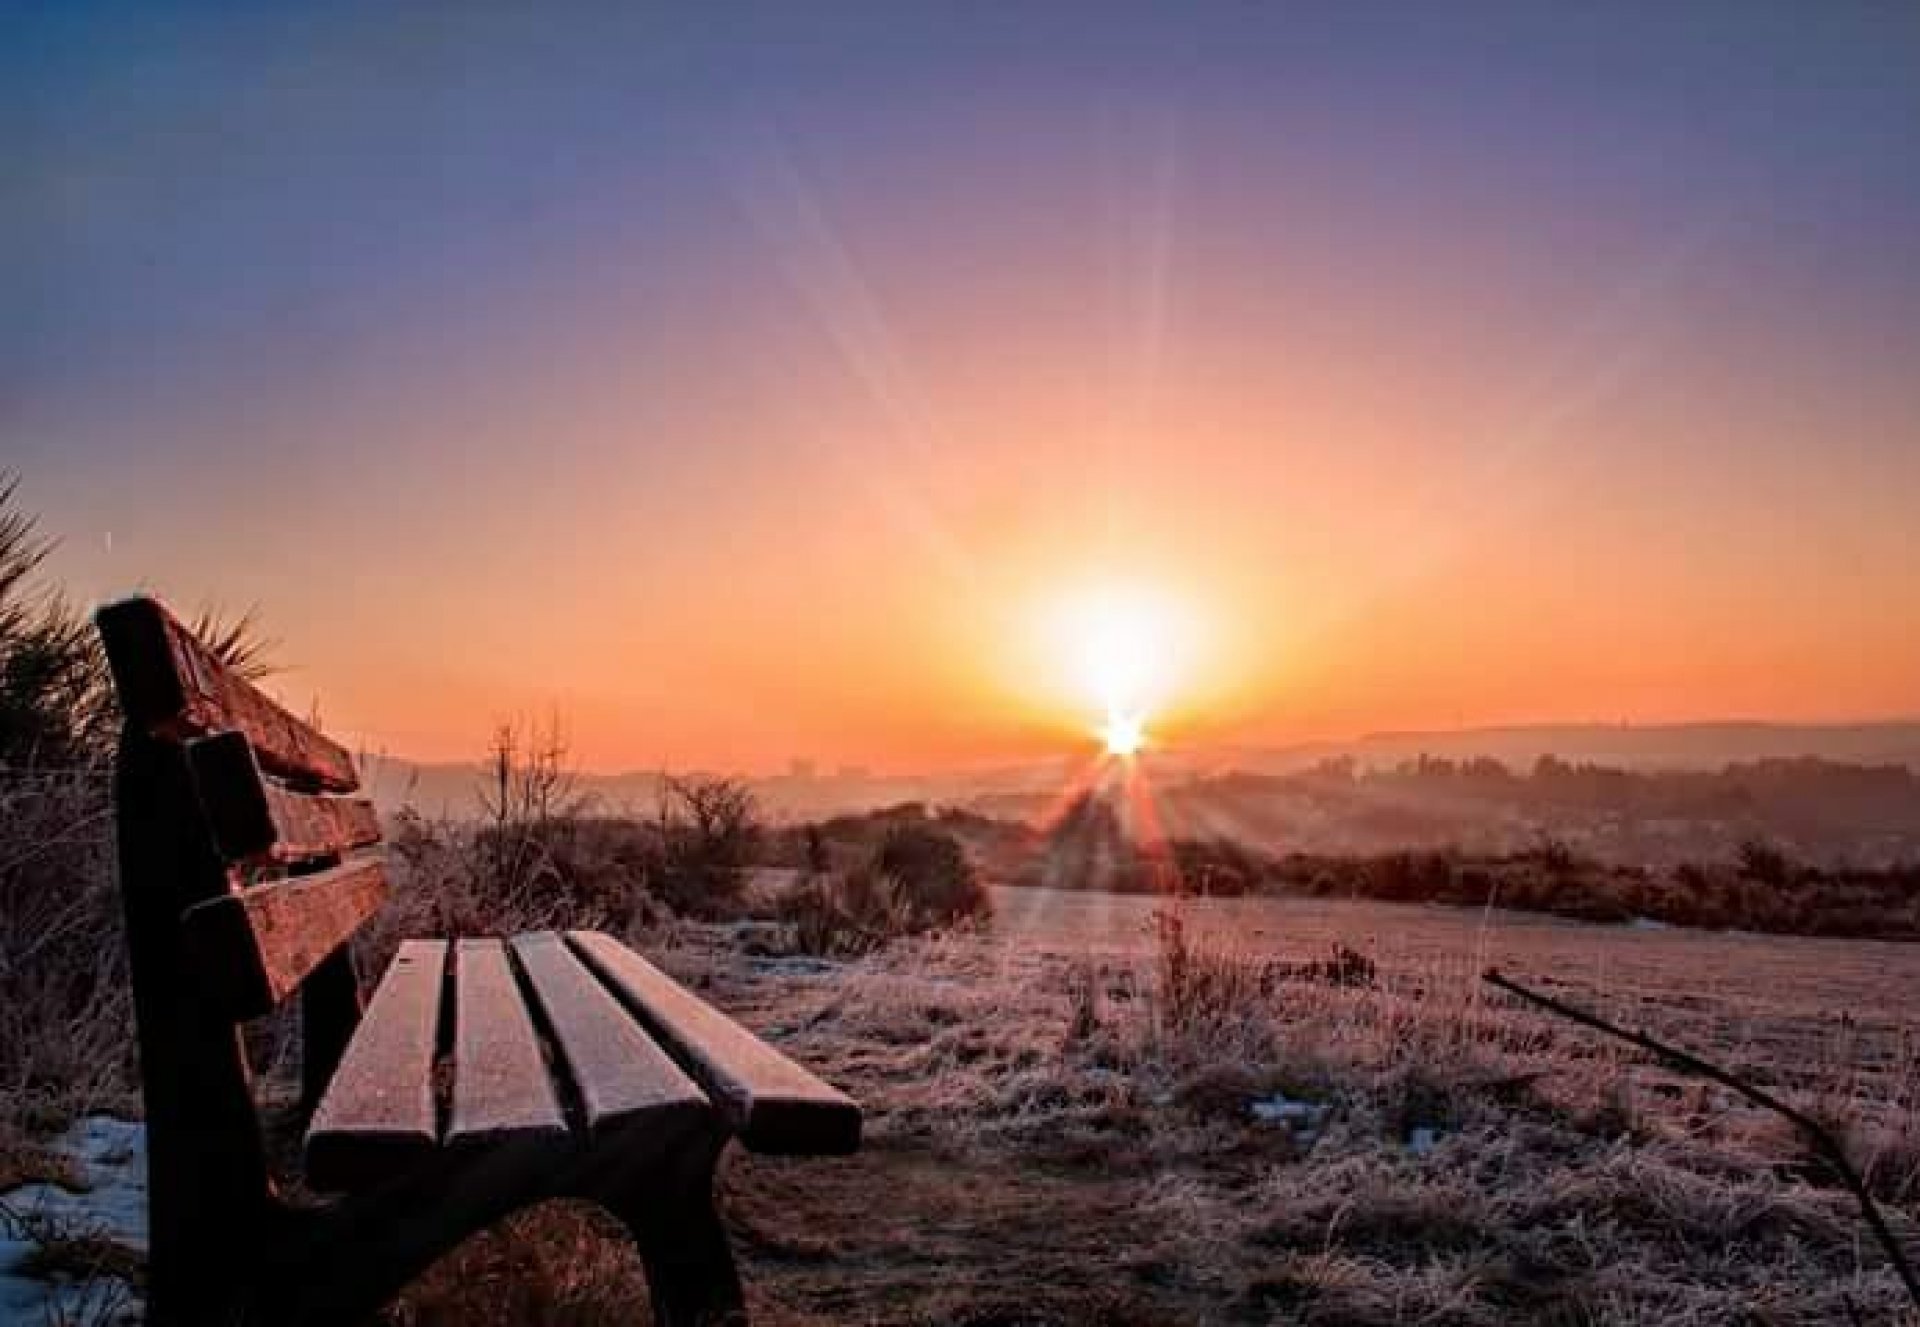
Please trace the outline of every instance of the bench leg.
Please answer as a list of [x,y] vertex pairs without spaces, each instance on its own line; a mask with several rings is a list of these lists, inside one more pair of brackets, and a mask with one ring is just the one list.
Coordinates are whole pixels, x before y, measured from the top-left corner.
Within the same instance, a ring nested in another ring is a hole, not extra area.
[[742,1290],[729,1241],[714,1202],[714,1174],[718,1151],[705,1150],[675,1169],[668,1184],[638,1186],[602,1201],[630,1230],[645,1264],[657,1327],[745,1327],[746,1317]]

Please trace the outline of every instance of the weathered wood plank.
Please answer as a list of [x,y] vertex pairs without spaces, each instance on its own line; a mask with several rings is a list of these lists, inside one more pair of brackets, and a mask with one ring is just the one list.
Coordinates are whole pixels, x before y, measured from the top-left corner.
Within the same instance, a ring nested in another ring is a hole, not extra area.
[[861,1108],[849,1097],[835,1089],[678,984],[609,935],[575,931],[568,938],[580,955],[705,1089],[743,1143],[757,1152],[792,1154],[843,1154],[857,1150],[861,1126]]
[[589,1129],[597,1132],[619,1123],[645,1118],[649,1126],[674,1127],[695,1122],[712,1109],[699,1089],[580,962],[556,933],[544,932],[515,937],[511,943],[575,1087]]
[[447,949],[445,941],[404,941],[376,991],[306,1134],[306,1178],[321,1190],[351,1189],[390,1178],[400,1168],[433,1152],[437,1136],[432,1077]]
[[232,728],[247,734],[264,769],[302,786],[330,792],[352,792],[359,784],[350,752],[297,718],[224,665],[153,597],[137,596],[106,605],[96,613],[96,624],[105,644],[112,676],[127,719],[151,734],[181,741]]
[[187,743],[188,756],[198,794],[216,846],[228,861],[289,864],[334,857],[380,841],[379,819],[371,802],[361,798],[297,793],[263,774],[245,734],[229,730]]
[[529,1012],[499,939],[459,940],[455,953],[454,1039],[451,1113],[446,1138],[448,1145],[472,1145],[534,1135],[564,1137],[567,1125]]
[[378,909],[387,892],[383,863],[376,857],[347,862],[330,869],[259,885],[194,905],[182,917],[186,943],[197,961],[197,973],[227,1014],[239,1021],[269,1013]]

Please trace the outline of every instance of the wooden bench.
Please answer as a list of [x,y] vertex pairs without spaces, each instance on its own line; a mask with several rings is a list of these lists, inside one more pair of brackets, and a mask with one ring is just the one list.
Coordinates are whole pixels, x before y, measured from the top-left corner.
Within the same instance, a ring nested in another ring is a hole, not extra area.
[[[526,1204],[562,1196],[599,1202],[631,1231],[645,1264],[657,1323],[742,1321],[740,1284],[712,1196],[715,1163],[729,1138],[766,1154],[845,1154],[858,1147],[860,1108],[604,933],[541,933],[503,939],[406,940],[364,1010],[348,942],[385,897],[378,823],[346,751],[226,668],[154,599],[141,597],[110,604],[96,615],[125,719],[116,772],[118,848],[148,1131],[151,1232],[149,1320],[157,1324],[339,1324],[364,1319],[457,1242]],[[240,1026],[299,994],[307,1187],[333,1197],[296,1203],[275,1191]]]

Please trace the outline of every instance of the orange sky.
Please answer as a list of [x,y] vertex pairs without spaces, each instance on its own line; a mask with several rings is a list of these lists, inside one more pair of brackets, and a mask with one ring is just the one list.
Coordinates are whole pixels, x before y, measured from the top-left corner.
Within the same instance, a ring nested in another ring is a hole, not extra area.
[[[1282,40],[1238,5],[1215,12],[1184,62],[1152,62],[1160,21],[970,35],[862,23],[742,82],[726,73],[763,50],[734,33],[680,32],[677,62],[619,64],[631,34],[585,24],[509,68],[516,32],[391,32],[364,16],[310,33],[186,24],[107,51],[53,31],[5,261],[32,314],[0,342],[24,349],[0,389],[7,464],[64,543],[56,569],[88,597],[147,584],[182,606],[258,603],[289,667],[279,689],[356,743],[420,759],[470,758],[499,716],[558,711],[586,767],[777,767],[793,756],[911,770],[1048,755],[1087,741],[1100,710],[1074,659],[1072,603],[1115,587],[1162,603],[1166,683],[1149,728],[1165,745],[1283,742],[1384,728],[1570,719],[1837,718],[1920,714],[1920,180],[1910,150],[1920,95],[1896,77],[1914,30],[1831,34],[1802,76],[1723,66],[1726,33],[1624,25],[1613,46],[1518,20],[1501,60],[1389,27],[1314,30],[1308,75],[1276,85]],[[1539,69],[1613,59],[1625,83],[1543,82]],[[1678,71],[1634,85],[1650,42]],[[201,130],[242,115],[239,140]]]

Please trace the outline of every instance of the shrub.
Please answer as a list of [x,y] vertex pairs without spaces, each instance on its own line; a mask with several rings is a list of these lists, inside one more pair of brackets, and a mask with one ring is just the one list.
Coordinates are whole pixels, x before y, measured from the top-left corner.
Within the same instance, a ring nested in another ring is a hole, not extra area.
[[910,915],[914,929],[929,929],[991,914],[991,899],[958,840],[952,834],[929,825],[908,823],[889,829],[872,860],[873,871],[892,882],[902,905]]
[[724,915],[737,902],[741,891],[741,869],[747,865],[762,835],[758,804],[750,788],[740,780],[722,777],[688,776],[662,780],[655,824],[662,854],[651,884],[656,895],[677,914],[710,917]]
[[1384,855],[1366,862],[1369,888],[1365,891],[1373,896],[1398,901],[1424,901],[1445,896],[1453,878],[1452,862],[1443,853],[1406,851]]
[[1771,887],[1780,888],[1790,883],[1794,873],[1792,863],[1779,848],[1763,840],[1755,838],[1743,841],[1738,850],[1740,872],[1746,878]]
[[1543,869],[1554,878],[1563,878],[1572,874],[1580,868],[1581,864],[1579,857],[1568,843],[1554,835],[1542,834],[1528,855]]
[[809,954],[842,955],[870,952],[896,937],[936,930],[987,916],[992,902],[960,843],[952,835],[925,822],[909,821],[891,826],[866,864],[846,872],[814,872],[777,902],[777,917],[793,927],[796,948]]
[[1170,844],[1181,892],[1206,896],[1237,897],[1250,892],[1271,868],[1258,852],[1231,839],[1217,836],[1206,839],[1177,838]]
[[893,881],[864,867],[850,872],[812,875],[777,901],[776,917],[793,927],[795,947],[802,953],[826,956],[848,956],[871,952],[895,937],[911,933],[916,929]]

